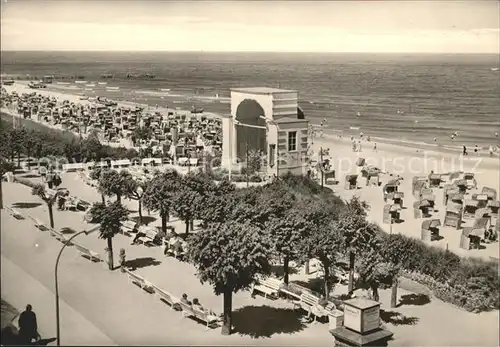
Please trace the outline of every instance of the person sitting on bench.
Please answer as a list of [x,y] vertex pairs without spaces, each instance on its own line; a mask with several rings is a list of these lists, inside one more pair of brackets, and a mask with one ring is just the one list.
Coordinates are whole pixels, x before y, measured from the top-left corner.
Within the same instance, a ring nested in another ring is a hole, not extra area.
[[145,233],[138,231],[137,232],[131,244],[132,245],[136,244],[137,240],[142,237],[145,237],[146,235]]
[[[188,300],[188,297],[186,293],[183,293],[181,298],[181,302],[187,305],[190,305],[191,307],[192,303]],[[196,300],[198,299],[195,299],[192,301]]]
[[[193,309],[203,312],[209,313],[207,314],[214,317],[218,317],[213,311],[209,309],[205,309],[199,302],[198,298],[194,298],[193,301],[192,305]],[[221,314],[220,316],[222,316]]]

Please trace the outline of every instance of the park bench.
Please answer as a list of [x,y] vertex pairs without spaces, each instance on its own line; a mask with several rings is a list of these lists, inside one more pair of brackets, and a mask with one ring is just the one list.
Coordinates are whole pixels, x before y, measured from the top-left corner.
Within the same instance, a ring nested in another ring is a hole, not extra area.
[[158,235],[158,231],[152,228],[146,227],[144,228],[139,229],[139,232],[141,232],[145,234],[145,236],[139,237],[137,240],[141,242],[145,245],[149,245],[154,244],[154,243],[157,239]]
[[64,206],[66,210],[77,210],[78,199],[74,197],[68,197],[68,198],[66,201]]
[[220,318],[215,316],[210,315],[208,312],[202,311],[195,309],[190,305],[180,302],[180,306],[182,309],[182,314],[183,318],[191,317],[196,319],[206,324],[206,330],[207,330],[211,327],[217,327],[217,324],[220,320]]
[[175,304],[177,304],[181,301],[179,299],[175,297],[171,294],[165,291],[157,286],[153,284],[151,284],[152,289],[154,290],[155,296],[159,296],[161,300],[167,303],[173,311],[173,309]]
[[19,220],[23,220],[24,218],[22,214],[16,209],[11,207],[6,206],[6,208],[13,217]]
[[28,214],[28,218],[32,220],[36,228],[40,230],[41,231],[48,231],[51,229],[45,225],[46,224],[40,221],[35,217],[32,216]]
[[122,228],[120,229],[123,234],[127,234],[132,232],[134,229],[136,225],[136,223],[135,222],[131,220],[127,220],[122,223]]
[[66,243],[67,239],[66,238],[62,233],[51,228],[49,230],[50,235],[54,237],[59,241],[63,243]]
[[73,244],[78,253],[80,253],[81,256],[90,260],[94,262],[94,261],[99,262],[101,261],[100,255],[97,253],[85,247],[75,243]]
[[281,287],[283,283],[281,280],[274,278],[268,277],[270,278],[260,279],[259,278],[258,283],[254,283],[251,290],[251,296],[255,295],[255,292],[259,292],[263,293],[266,298],[269,296],[275,298],[279,297],[279,292]]
[[320,297],[307,293],[303,293],[300,297],[300,299],[293,302],[293,305],[294,309],[299,308],[301,308],[307,311],[310,311],[310,308],[314,306],[319,305]]
[[320,297],[307,293],[303,293],[300,300],[294,302],[294,308],[300,308],[305,311],[310,315],[314,315],[314,320],[317,320],[317,318],[329,316],[332,312],[336,310],[334,303],[330,303],[325,307],[320,306]]
[[147,291],[152,288],[152,284],[139,275],[136,274],[127,269],[125,269],[125,273],[127,274],[128,280],[131,283],[136,284],[142,289],[146,291]]

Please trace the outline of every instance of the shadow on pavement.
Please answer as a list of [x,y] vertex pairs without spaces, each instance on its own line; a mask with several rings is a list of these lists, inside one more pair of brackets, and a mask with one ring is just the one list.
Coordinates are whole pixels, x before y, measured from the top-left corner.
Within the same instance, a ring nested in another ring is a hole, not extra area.
[[60,229],[61,233],[64,234],[72,234],[76,233],[76,230],[73,229],[68,227],[64,227]]
[[[284,270],[283,265],[272,265],[271,268],[271,273],[275,276],[279,278],[283,278],[284,276]],[[288,270],[289,274],[289,275],[296,274],[300,271],[297,268],[290,266]]]
[[149,266],[157,266],[161,264],[161,262],[154,258],[150,257],[145,257],[141,258],[136,258],[131,260],[127,260],[126,262],[126,266],[132,270],[135,270],[139,268],[143,268]]
[[298,332],[304,329],[306,325],[302,322],[300,313],[292,309],[269,307],[271,306],[246,306],[233,312],[233,324],[235,328],[235,333],[249,336],[253,338],[266,337],[270,337],[275,334],[290,334]]
[[396,326],[399,325],[414,325],[419,321],[419,317],[408,317],[398,312],[390,311],[386,311],[381,309],[380,312],[380,318],[383,322],[391,324]]
[[17,208],[25,209],[34,208],[42,205],[41,203],[29,202],[17,202],[13,204],[12,207]]
[[431,301],[428,295],[422,294],[415,294],[411,293],[413,294],[409,294],[401,296],[400,301],[397,307],[405,305],[421,306],[425,305],[431,302]]
[[[154,222],[158,219],[157,218],[149,216],[143,216],[142,219],[142,224],[147,225],[150,223]],[[129,218],[136,223],[139,223],[140,218],[138,217],[140,216],[137,216]]]
[[40,345],[44,346],[47,345],[52,342],[56,341],[57,338],[56,337],[45,339],[40,339],[40,340],[32,344],[35,345]]

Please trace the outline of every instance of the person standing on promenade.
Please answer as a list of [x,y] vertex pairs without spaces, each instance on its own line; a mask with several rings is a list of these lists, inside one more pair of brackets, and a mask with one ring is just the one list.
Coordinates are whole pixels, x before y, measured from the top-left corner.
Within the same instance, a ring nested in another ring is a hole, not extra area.
[[474,148],[474,151],[476,155],[479,155],[479,149],[477,143]]
[[40,338],[38,331],[36,314],[32,310],[32,305],[28,304],[25,311],[20,314],[19,319],[19,335],[22,340],[22,344],[30,345],[33,339],[38,341]]
[[493,147],[491,144],[489,147],[489,153],[490,157],[493,157],[493,151],[494,153],[493,148]]
[[377,152],[377,143],[374,143],[373,150],[373,152]]

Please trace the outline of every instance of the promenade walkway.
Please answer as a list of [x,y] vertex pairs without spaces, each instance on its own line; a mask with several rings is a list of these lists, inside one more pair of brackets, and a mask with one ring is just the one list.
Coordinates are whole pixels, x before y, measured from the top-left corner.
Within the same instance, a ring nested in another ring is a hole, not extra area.
[[[272,301],[259,297],[252,299],[246,290],[233,296],[234,323],[239,332],[227,337],[221,335],[219,329],[205,331],[204,326],[189,319],[182,319],[180,312],[172,311],[155,297],[128,283],[126,276],[118,271],[109,272],[105,263],[92,263],[82,258],[70,247],[65,252],[60,263],[60,288],[61,298],[68,307],[61,311],[61,319],[70,321],[62,330],[62,344],[70,343],[70,339],[81,339],[82,344],[108,344],[131,345],[148,344],[163,345],[167,344],[186,345],[295,345],[322,346],[331,345],[333,341],[326,324],[302,325],[294,314],[290,303],[283,300]],[[479,315],[468,313],[432,298],[429,303],[416,304],[407,299],[402,306],[395,309],[389,309],[390,291],[381,291],[382,308],[387,326],[396,335],[392,346],[434,346],[439,345],[482,346],[498,346],[498,311]],[[5,277],[2,271],[2,287],[11,297],[5,299],[20,309],[27,302],[31,302],[40,316],[55,318],[53,297],[49,298],[53,288],[53,269],[56,256],[61,244],[46,233],[37,231],[29,220],[17,220],[2,210],[1,254],[3,258],[13,264]],[[215,296],[209,284],[202,285],[195,275],[195,270],[192,265],[163,257],[161,248],[130,244],[130,238],[118,234],[113,240],[116,260],[119,248],[126,248],[127,259],[137,264],[137,273],[164,289],[179,297],[185,291],[191,298],[198,297],[205,306],[221,313],[222,297]],[[48,220],[47,209],[38,198],[31,195],[29,188],[19,184],[3,183],[4,205],[11,205],[17,202],[36,204],[28,208],[18,208],[21,212],[30,214],[42,220]],[[82,219],[82,214],[68,211],[55,211],[56,228],[69,227],[78,230],[88,226]],[[87,236],[83,235],[78,238],[78,242],[104,256],[105,241],[97,238],[97,232]],[[29,279],[8,275],[9,271],[25,273],[41,286],[34,286],[36,293],[48,292],[47,300],[18,287],[29,287]],[[93,323],[81,329],[71,327],[79,318]],[[49,325],[43,328],[43,335],[55,335],[55,328]],[[400,298],[407,298],[410,293],[400,290]],[[302,274],[296,274],[291,279],[304,279]],[[338,292],[346,290],[342,287],[335,288]]]

